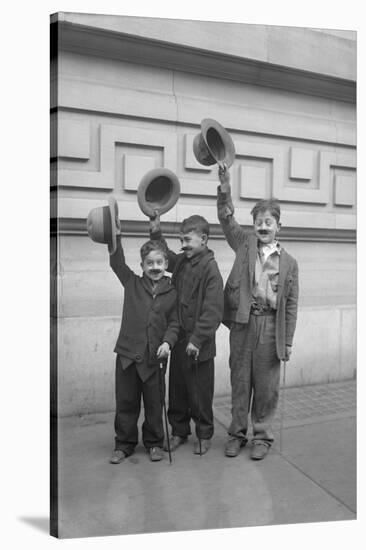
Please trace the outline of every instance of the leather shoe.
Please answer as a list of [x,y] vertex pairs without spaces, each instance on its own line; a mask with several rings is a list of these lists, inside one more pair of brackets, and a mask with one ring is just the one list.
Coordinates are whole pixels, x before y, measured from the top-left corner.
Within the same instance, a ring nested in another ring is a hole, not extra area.
[[115,449],[112,454],[109,462],[112,464],[119,464],[125,459],[127,455],[121,450],[119,449]]
[[[169,438],[170,450],[171,452],[175,451],[179,446],[183,444],[187,441],[187,437],[182,437],[177,435],[173,435]],[[163,447],[165,451],[169,451],[168,446],[166,440]]]
[[158,447],[151,447],[149,450],[150,460],[154,462],[155,461],[159,461],[163,459],[164,457],[163,451],[162,448]]
[[251,452],[251,459],[254,460],[261,460],[265,457],[268,452],[270,447],[264,443],[253,443],[253,446]]
[[245,447],[246,441],[247,440],[234,437],[232,437],[228,439],[228,440],[225,447],[225,455],[228,457],[235,457],[239,454],[241,447]]
[[[211,446],[211,440],[209,439],[202,439],[199,441],[198,439],[194,444],[194,454],[204,455],[210,448]],[[201,441],[201,446],[200,444]]]

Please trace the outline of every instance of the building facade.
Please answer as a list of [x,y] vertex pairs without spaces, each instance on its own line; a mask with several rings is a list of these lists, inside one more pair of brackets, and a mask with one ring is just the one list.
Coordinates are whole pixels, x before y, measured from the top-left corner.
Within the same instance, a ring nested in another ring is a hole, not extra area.
[[[176,206],[162,217],[162,227],[172,249],[179,250],[178,228],[182,219],[196,212],[206,216],[212,227],[211,245],[225,281],[233,261],[233,254],[223,237],[216,215],[217,166],[207,168],[197,163],[191,146],[203,118],[215,118],[229,131],[235,143],[236,159],[230,171],[237,220],[246,227],[251,225],[250,211],[257,199],[276,196],[282,204],[281,244],[298,259],[300,275],[300,305],[292,358],[287,371],[288,386],[346,379],[355,376],[356,366],[356,44],[354,32],[131,17],[59,13],[51,17],[51,217],[52,367],[59,414],[64,415],[109,411],[114,409],[114,345],[120,325],[124,290],[110,268],[107,247],[90,241],[86,231],[86,216],[93,207],[106,205],[106,197],[112,191],[118,200],[126,257],[131,268],[140,273],[139,247],[148,237],[148,221],[137,205],[136,191],[142,176],[153,167],[167,167],[176,173],[181,183],[181,196]],[[217,334],[216,395],[229,393],[228,330],[222,325]]]

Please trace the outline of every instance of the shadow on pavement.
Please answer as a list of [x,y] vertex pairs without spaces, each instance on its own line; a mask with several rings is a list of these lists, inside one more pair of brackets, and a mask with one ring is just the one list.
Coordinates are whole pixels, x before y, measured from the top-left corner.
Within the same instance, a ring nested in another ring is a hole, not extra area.
[[49,532],[49,526],[50,522],[48,517],[19,517],[18,519],[23,522],[38,530],[39,531],[46,533],[48,536]]

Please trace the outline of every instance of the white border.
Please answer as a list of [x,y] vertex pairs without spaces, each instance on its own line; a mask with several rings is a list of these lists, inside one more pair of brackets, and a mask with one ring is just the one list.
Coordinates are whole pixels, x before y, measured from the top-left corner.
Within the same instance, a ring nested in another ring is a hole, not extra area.
[[[2,542],[4,547],[49,548],[57,544],[80,549],[101,545],[106,548],[119,548],[123,545],[133,545],[138,548],[149,547],[195,548],[204,543],[215,549],[236,544],[241,547],[298,548],[345,548],[364,538],[364,507],[362,491],[359,500],[359,520],[355,522],[329,523],[180,533],[157,535],[73,539],[60,542],[18,518],[48,516],[48,221],[48,34],[49,14],[58,11],[116,14],[131,15],[240,22],[262,24],[358,30],[359,72],[359,113],[358,124],[363,126],[364,69],[361,56],[365,47],[362,3],[357,0],[349,0],[340,6],[333,0],[307,0],[302,2],[284,1],[238,2],[234,0],[197,1],[187,0],[183,2],[136,0],[128,5],[119,1],[68,1],[28,2],[24,1],[5,3],[2,8],[2,101],[3,113],[1,134],[3,138],[2,157],[3,176],[2,185],[1,234],[2,238],[1,301],[2,336],[1,357],[1,444]],[[363,206],[364,171],[360,154],[358,204]],[[359,462],[359,488],[364,487],[364,461]],[[363,385],[363,353],[359,360],[359,384]],[[360,222],[359,242],[366,238]],[[359,300],[363,306],[364,292],[359,287]],[[359,274],[364,272],[359,256]],[[359,415],[358,424],[362,424],[364,416]],[[360,452],[364,450],[359,436]],[[362,329],[359,322],[359,342]]]

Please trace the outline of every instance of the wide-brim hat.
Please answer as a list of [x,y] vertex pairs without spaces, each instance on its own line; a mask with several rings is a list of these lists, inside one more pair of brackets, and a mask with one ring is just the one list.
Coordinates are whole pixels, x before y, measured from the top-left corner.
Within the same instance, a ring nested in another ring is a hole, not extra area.
[[224,127],[215,120],[207,118],[201,121],[201,132],[195,136],[193,143],[193,152],[198,162],[203,165],[208,166],[218,163],[220,164],[225,163],[229,167],[232,165],[235,159],[235,149],[233,141],[230,135]]
[[100,243],[108,245],[109,254],[114,254],[116,250],[116,238],[117,226],[119,222],[118,205],[114,195],[109,195],[107,199],[108,201],[108,206],[98,207],[91,210],[88,215],[87,220],[87,230],[90,237],[94,242]]
[[139,184],[137,192],[137,199],[140,208],[145,215],[151,218],[155,217],[155,210],[160,215],[171,209],[176,203],[180,194],[180,183],[177,176],[171,170],[164,168],[157,168],[149,171],[144,175]]

